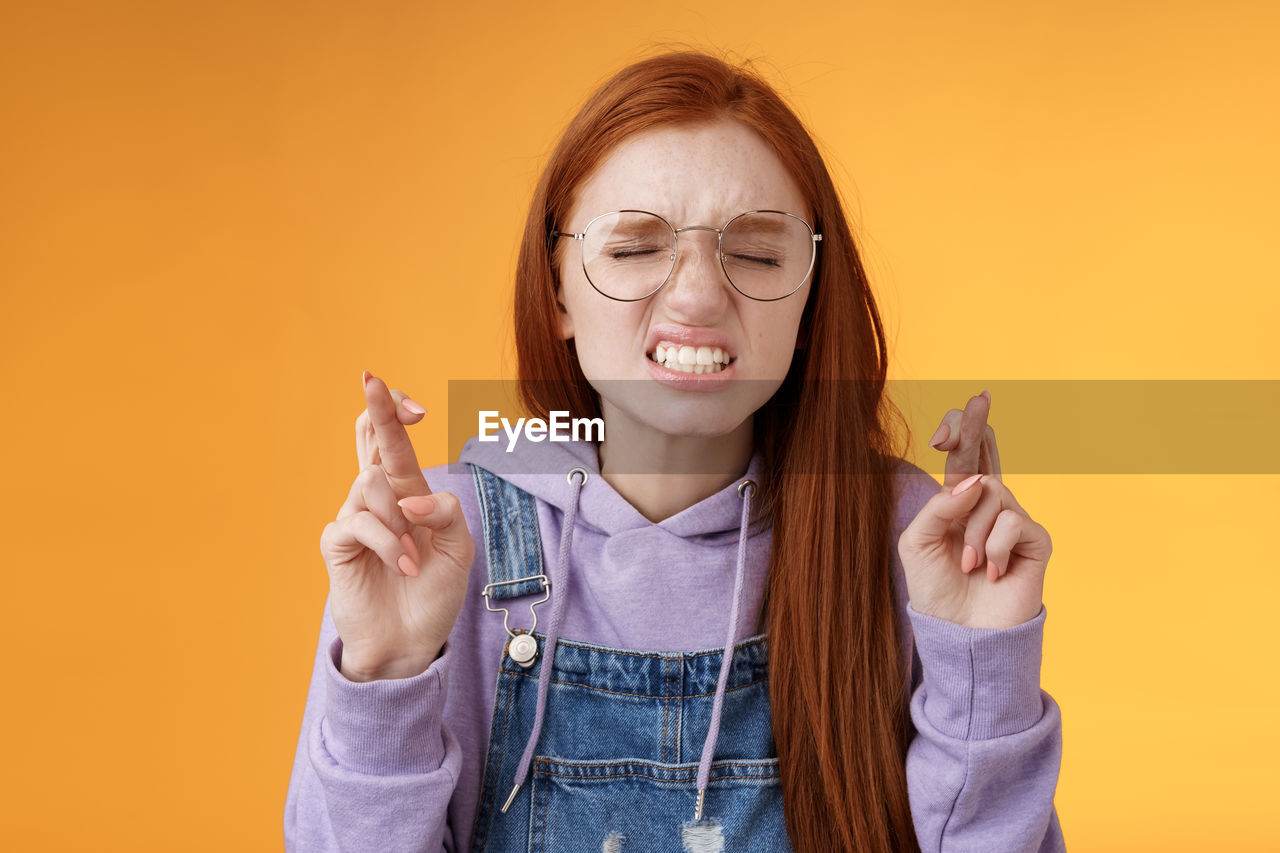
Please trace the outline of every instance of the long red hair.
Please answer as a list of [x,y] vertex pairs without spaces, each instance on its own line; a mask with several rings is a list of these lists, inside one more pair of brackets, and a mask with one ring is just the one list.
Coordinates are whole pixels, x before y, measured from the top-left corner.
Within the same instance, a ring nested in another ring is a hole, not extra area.
[[556,256],[548,234],[565,223],[575,189],[622,139],[657,126],[732,118],[757,131],[770,145],[815,211],[815,230],[824,234],[791,370],[776,395],[755,414],[754,435],[763,460],[760,510],[773,524],[773,549],[764,606],[770,663],[770,701],[789,834],[796,850],[901,850],[918,848],[909,806],[905,767],[909,728],[907,687],[889,557],[894,496],[889,471],[902,418],[884,394],[887,354],[882,324],[838,195],[818,149],[798,117],[756,72],[699,52],[675,52],[642,60],[620,71],[597,90],[570,123],[551,156],[534,194],[518,260],[514,303],[521,402],[542,418],[555,409],[599,417],[598,401],[579,366],[572,342],[556,335]]

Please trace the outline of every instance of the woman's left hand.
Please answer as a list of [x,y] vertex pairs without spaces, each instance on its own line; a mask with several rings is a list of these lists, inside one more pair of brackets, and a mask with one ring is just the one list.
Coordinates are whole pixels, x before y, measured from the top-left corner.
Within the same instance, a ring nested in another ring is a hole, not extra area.
[[903,532],[898,543],[912,608],[918,612],[973,628],[1008,628],[1035,618],[1041,611],[1045,569],[1053,547],[1048,532],[1025,512],[1002,481],[994,431],[986,422],[990,407],[989,391],[970,399],[962,412],[953,409],[946,414],[932,446],[948,452],[943,490],[931,498]]

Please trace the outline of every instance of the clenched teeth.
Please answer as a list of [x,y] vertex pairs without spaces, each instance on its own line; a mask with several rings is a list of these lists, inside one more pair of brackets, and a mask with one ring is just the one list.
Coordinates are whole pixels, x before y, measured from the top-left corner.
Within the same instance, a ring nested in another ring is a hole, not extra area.
[[655,351],[650,357],[655,362],[673,370],[696,374],[716,373],[722,371],[732,360],[721,348],[705,346],[696,347],[665,342],[658,345]]

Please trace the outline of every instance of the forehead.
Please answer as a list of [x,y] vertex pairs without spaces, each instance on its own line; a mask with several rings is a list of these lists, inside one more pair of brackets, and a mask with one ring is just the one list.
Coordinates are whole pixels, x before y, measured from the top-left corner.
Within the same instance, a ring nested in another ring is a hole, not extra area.
[[748,209],[774,209],[798,215],[813,223],[811,211],[799,189],[767,142],[756,132],[737,121],[723,120],[711,123],[662,127],[635,134],[619,144],[577,189],[569,217],[569,227],[580,229],[593,217],[612,210],[635,208],[659,213],[678,227],[690,224],[721,226],[730,218]]

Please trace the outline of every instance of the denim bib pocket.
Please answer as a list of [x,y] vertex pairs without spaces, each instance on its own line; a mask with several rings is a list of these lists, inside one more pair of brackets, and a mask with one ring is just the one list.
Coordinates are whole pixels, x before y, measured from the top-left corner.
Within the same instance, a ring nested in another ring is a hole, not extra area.
[[[574,761],[537,756],[532,771],[530,853],[575,853],[582,850],[644,851],[721,850],[791,850],[784,825],[778,759],[725,759],[713,762],[706,797],[708,810],[716,816],[695,826],[692,821],[698,763],[671,764],[640,760]],[[691,830],[705,839],[702,847],[689,847],[686,840]]]

